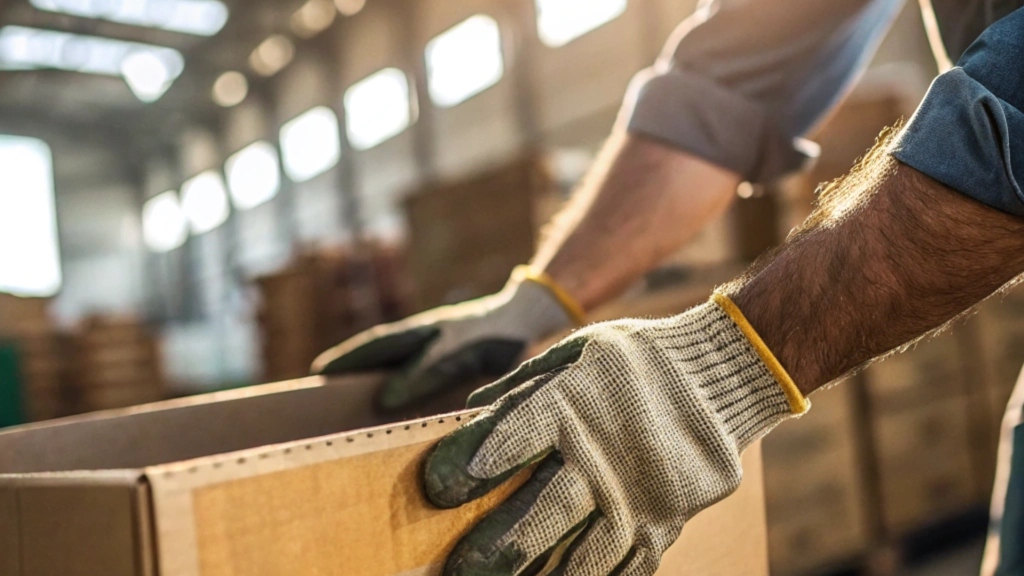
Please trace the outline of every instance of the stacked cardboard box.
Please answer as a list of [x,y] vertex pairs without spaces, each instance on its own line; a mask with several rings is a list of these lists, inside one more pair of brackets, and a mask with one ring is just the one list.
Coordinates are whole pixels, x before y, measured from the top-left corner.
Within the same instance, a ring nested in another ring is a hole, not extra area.
[[958,333],[947,333],[924,341],[905,353],[896,355],[870,367],[864,375],[868,396],[883,520],[888,535],[896,537],[984,502],[975,470],[992,465],[975,444],[972,421],[971,391],[984,384],[966,368]]
[[51,300],[43,298],[22,298],[0,293],[0,338],[9,341],[16,348],[19,379],[16,385],[20,387],[24,416],[33,421],[50,419],[69,413],[70,408],[62,382],[63,372],[66,366],[65,339],[59,334],[50,317],[48,311]]
[[77,411],[84,412],[123,407],[161,400],[164,394],[163,381],[156,339],[148,328],[137,318],[130,316],[95,316],[85,320],[71,338],[73,368],[70,372],[68,382],[74,396]]
[[425,188],[412,194],[406,202],[406,212],[409,225],[409,254],[410,270],[416,286],[418,308],[424,309],[486,295],[500,290],[514,267],[527,262],[533,254],[540,230],[559,205],[561,195],[544,158],[539,155],[528,155],[518,160],[463,179]]
[[22,333],[17,342],[20,374],[22,378],[23,401],[26,417],[32,421],[48,420],[69,414],[73,410],[65,384],[68,368],[68,356],[69,338],[51,326],[34,331]]
[[861,468],[861,451],[853,384],[848,382],[813,396],[813,409],[803,418],[782,425],[764,439],[767,512],[770,523],[769,541],[772,574],[802,574],[823,568],[833,568],[856,559],[867,550],[872,534],[869,515],[869,504]]
[[[983,377],[983,385],[976,388],[972,395],[975,419],[986,456],[991,463],[995,461],[1003,419],[1007,404],[1024,365],[1024,291],[1019,287],[995,296],[981,305],[974,316],[963,327],[977,336],[977,346],[970,358],[971,368]],[[984,468],[986,475],[979,480],[984,490],[991,490],[994,480],[994,464]]]
[[410,312],[410,296],[401,251],[393,246],[373,245],[368,248],[369,256],[354,256],[347,250],[320,251],[303,254],[283,270],[255,280],[261,296],[261,305],[259,313],[264,379],[269,381],[300,377],[308,374],[311,363],[319,353],[366,328],[381,322],[399,319]]

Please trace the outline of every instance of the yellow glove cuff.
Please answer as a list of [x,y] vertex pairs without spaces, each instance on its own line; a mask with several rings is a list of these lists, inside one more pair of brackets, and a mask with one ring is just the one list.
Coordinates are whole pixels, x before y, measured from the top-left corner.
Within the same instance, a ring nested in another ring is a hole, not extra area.
[[750,342],[757,353],[783,390],[788,400],[792,413],[797,415],[801,415],[807,412],[812,404],[806,399],[788,373],[754,329],[737,305],[726,295],[719,293],[713,293],[712,299],[734,322]]
[[515,282],[530,281],[544,286],[556,299],[574,323],[578,326],[585,324],[585,311],[576,299],[549,275],[543,271],[528,265],[520,265],[515,268],[512,274],[511,281]]

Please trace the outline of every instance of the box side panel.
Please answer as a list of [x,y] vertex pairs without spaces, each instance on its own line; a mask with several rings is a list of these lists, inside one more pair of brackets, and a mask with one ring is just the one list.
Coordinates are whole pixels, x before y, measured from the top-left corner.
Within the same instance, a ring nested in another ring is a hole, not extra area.
[[21,575],[20,560],[21,553],[20,538],[20,526],[18,514],[17,499],[15,488],[8,486],[0,486],[0,576],[17,576]]
[[[454,510],[437,510],[422,498],[419,475],[421,462],[436,440],[457,425],[451,415],[439,420],[425,421],[235,454],[146,471],[153,486],[159,540],[161,576],[202,576],[304,574],[345,574],[351,576],[407,576],[435,574],[456,541],[482,516],[513,490],[522,477],[485,500]],[[767,551],[760,449],[755,446],[744,457],[746,477],[738,493],[697,517],[667,556],[662,574],[703,574],[759,576],[767,575]]]
[[395,575],[439,565],[455,542],[481,513],[498,501],[493,497],[457,510],[444,511],[433,508],[421,497],[418,466],[433,443],[423,443],[199,489],[193,495],[200,572],[203,576],[234,575],[308,574]]
[[140,576],[137,557],[138,547],[136,512],[136,485],[78,485],[63,483],[59,485],[24,485],[16,489],[21,541],[21,576]]

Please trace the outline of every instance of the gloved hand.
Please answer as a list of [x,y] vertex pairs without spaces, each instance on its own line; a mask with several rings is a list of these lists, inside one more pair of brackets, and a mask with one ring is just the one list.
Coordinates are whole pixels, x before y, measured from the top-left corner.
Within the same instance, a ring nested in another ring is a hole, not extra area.
[[426,495],[438,507],[451,508],[479,498],[527,466],[538,464],[527,482],[467,534],[448,557],[445,576],[507,576],[536,573],[542,568],[573,576],[651,576],[689,518],[736,490],[741,480],[740,456],[743,450],[780,422],[810,407],[778,362],[729,299],[716,294],[714,301],[667,320],[621,320],[584,328],[503,379],[473,394],[471,406],[493,404],[470,422],[442,440],[428,458],[423,475]]
[[377,398],[379,408],[386,412],[403,409],[446,389],[483,377],[496,378],[512,370],[528,344],[581,321],[582,313],[575,301],[547,276],[528,267],[519,267],[502,291],[494,295],[456,305],[437,308],[394,323],[378,326],[355,336],[322,354],[314,363],[312,371],[319,374],[339,374],[377,370],[397,370],[396,374],[388,378]]

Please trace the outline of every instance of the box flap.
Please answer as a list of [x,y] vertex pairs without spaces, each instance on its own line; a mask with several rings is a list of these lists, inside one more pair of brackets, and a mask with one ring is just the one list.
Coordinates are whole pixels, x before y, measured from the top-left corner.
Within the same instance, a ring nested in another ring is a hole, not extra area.
[[241,389],[66,419],[0,432],[0,474],[19,474],[40,472],[137,468],[345,431],[377,423],[378,418],[371,409],[373,394],[380,380],[379,376],[362,376],[329,381],[319,377]]

